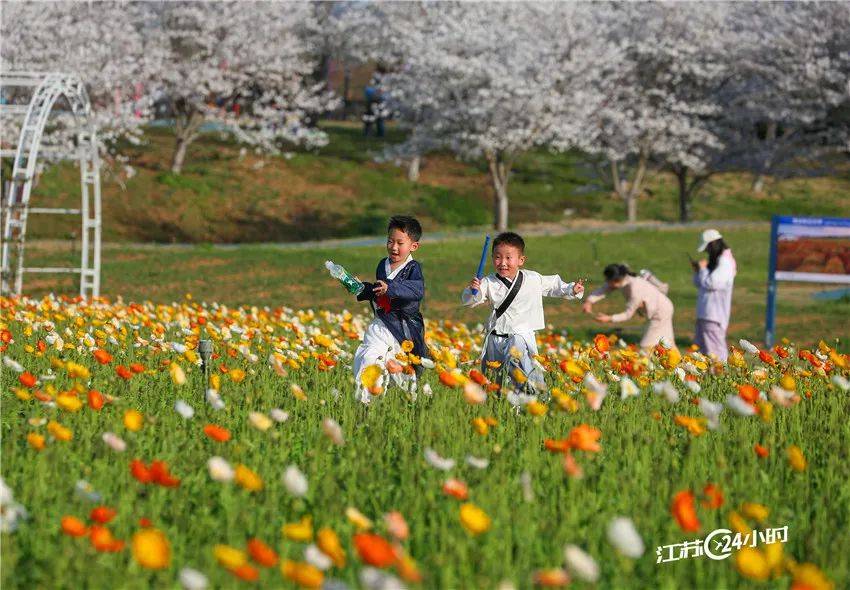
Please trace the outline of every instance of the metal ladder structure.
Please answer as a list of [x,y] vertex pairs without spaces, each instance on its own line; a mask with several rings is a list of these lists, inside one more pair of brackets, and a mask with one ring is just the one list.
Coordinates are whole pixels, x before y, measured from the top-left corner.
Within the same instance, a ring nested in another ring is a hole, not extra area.
[[[24,114],[16,149],[0,149],[0,158],[13,157],[14,161],[6,202],[2,203],[2,265],[0,269],[0,296],[21,296],[24,273],[80,273],[80,295],[87,299],[98,296],[100,291],[101,241],[101,203],[100,164],[96,131],[92,122],[90,101],[83,83],[78,75],[65,73],[0,72],[0,92],[10,89],[34,88],[29,104],[0,104],[0,114],[12,116]],[[30,197],[44,130],[56,102],[62,98],[66,100],[75,123],[76,147],[72,154],[62,153],[62,157],[78,161],[81,175],[81,205],[80,209],[29,207]],[[24,267],[24,258],[27,222],[29,214],[57,214],[80,215],[82,220],[81,245],[81,259],[79,267]]]

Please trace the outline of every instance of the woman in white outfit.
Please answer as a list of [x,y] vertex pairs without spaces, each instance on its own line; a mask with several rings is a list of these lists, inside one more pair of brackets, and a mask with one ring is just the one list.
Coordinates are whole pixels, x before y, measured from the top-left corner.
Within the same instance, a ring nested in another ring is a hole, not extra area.
[[704,354],[715,357],[719,360],[725,362],[728,356],[726,337],[731,311],[732,292],[737,269],[736,262],[729,247],[724,241],[719,231],[715,229],[710,229],[703,232],[698,252],[706,252],[709,257],[692,263],[694,272],[693,281],[698,290],[696,333],[694,342]]

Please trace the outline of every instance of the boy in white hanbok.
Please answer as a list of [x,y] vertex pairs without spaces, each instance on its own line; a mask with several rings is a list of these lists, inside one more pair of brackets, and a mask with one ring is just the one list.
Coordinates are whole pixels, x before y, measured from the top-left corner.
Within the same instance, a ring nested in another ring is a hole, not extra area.
[[521,236],[512,232],[505,232],[496,237],[492,245],[493,264],[496,272],[480,279],[474,278],[463,292],[461,298],[463,305],[472,307],[488,302],[494,307],[487,324],[482,354],[482,372],[493,374],[487,370],[498,363],[499,371],[499,383],[506,370],[509,374],[516,389],[529,393],[545,389],[542,370],[533,358],[537,353],[535,331],[545,328],[542,297],[546,296],[580,300],[585,290],[581,281],[566,283],[557,275],[542,275],[536,272],[521,269],[525,262],[525,243]]

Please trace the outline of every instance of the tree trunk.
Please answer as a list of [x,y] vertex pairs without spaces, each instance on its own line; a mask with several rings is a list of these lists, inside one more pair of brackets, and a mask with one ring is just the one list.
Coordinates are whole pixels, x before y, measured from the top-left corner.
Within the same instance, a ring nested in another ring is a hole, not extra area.
[[171,166],[171,172],[178,175],[181,174],[187,148],[189,143],[185,138],[177,137],[176,146],[173,156]]
[[626,210],[626,218],[629,223],[633,223],[637,221],[637,211],[638,197],[642,188],[642,183],[647,167],[648,159],[645,153],[641,151],[636,168],[634,177],[632,182],[628,183],[626,179],[621,179],[618,163],[615,160],[610,162],[612,181],[615,192],[624,202]]
[[508,226],[509,205],[507,188],[509,175],[511,167],[511,161],[505,158],[501,152],[488,152],[486,155],[490,172],[490,176],[494,191],[494,227],[497,231],[502,232],[507,230]]
[[679,216],[679,221],[683,223],[687,222],[689,219],[689,199],[687,183],[687,168],[682,166],[675,169],[674,172],[677,178],[678,190]]
[[203,121],[203,115],[198,111],[190,108],[190,111],[181,113],[175,110],[175,130],[176,142],[171,164],[171,172],[178,175],[181,174],[188,146],[197,138],[197,133]]
[[421,156],[416,155],[410,161],[408,165],[408,171],[407,175],[408,181],[414,183],[418,182],[420,172]]
[[[765,162],[763,163],[762,168],[756,175],[753,181],[751,189],[755,194],[759,194],[763,192],[765,174],[770,168],[772,164],[772,157],[769,155]],[[775,121],[770,121],[767,126],[765,141],[768,143],[775,141],[777,134],[777,125]],[[772,148],[769,148],[767,153],[772,154]]]

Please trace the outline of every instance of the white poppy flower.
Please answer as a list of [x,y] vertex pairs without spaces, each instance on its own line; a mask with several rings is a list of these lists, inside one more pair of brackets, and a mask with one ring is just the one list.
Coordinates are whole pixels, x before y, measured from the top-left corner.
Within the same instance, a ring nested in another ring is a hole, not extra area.
[[124,452],[126,449],[126,442],[116,434],[111,432],[105,432],[102,436],[103,441],[112,449],[117,452]]
[[717,430],[719,427],[719,416],[724,406],[720,403],[710,401],[704,398],[700,398],[699,403],[699,407],[704,416],[707,418],[707,425],[710,430]]
[[308,481],[306,477],[296,465],[289,465],[286,469],[282,477],[284,485],[292,495],[300,498],[306,496],[308,489]]
[[191,419],[194,415],[194,409],[189,404],[182,400],[177,400],[175,403],[175,410],[179,415],[185,419]]
[[289,413],[278,408],[273,408],[269,413],[270,417],[277,422],[282,423],[289,419]]
[[617,517],[610,522],[607,529],[607,536],[610,543],[622,554],[627,557],[638,559],[644,553],[645,549],[644,543],[636,529],[632,520],[627,517]]
[[628,377],[623,377],[620,383],[621,399],[624,399],[631,396],[636,396],[640,394],[640,390],[636,384]]
[[455,465],[455,460],[453,459],[441,457],[434,449],[429,447],[425,449],[424,454],[426,460],[431,466],[444,471],[451,470]]
[[208,584],[208,580],[204,574],[197,570],[187,567],[183,567],[179,573],[179,579],[180,583],[185,590],[203,590],[207,588]]
[[342,430],[339,424],[331,418],[325,418],[322,424],[322,427],[325,434],[335,445],[340,446],[344,445],[345,442]]
[[850,380],[839,374],[834,374],[831,381],[844,392],[850,391]]
[[326,555],[314,544],[310,544],[305,548],[304,555],[305,561],[322,571],[325,571],[330,568],[333,564],[332,560]]
[[8,368],[17,373],[21,373],[24,371],[24,367],[19,363],[7,355],[3,355],[3,364]]
[[227,461],[221,457],[217,456],[213,456],[208,460],[207,464],[210,476],[214,480],[220,482],[231,482],[235,474],[233,469]]
[[486,469],[489,465],[489,460],[485,458],[481,458],[471,455],[467,455],[465,459],[466,463],[470,466],[477,469]]
[[565,547],[564,555],[566,564],[568,568],[575,576],[584,581],[592,583],[598,581],[600,574],[600,569],[593,557],[577,546],[570,544]]
[[679,392],[670,381],[665,380],[665,381],[653,383],[653,389],[656,394],[663,395],[668,402],[672,404],[679,402]]
[[759,355],[759,349],[749,341],[745,339],[739,339],[739,343],[742,349],[751,354],[755,355]]
[[737,414],[743,416],[751,416],[756,414],[756,409],[750,404],[737,395],[727,395],[726,400],[726,405]]

